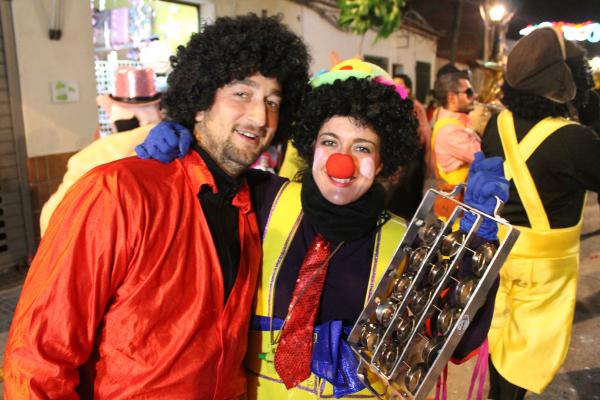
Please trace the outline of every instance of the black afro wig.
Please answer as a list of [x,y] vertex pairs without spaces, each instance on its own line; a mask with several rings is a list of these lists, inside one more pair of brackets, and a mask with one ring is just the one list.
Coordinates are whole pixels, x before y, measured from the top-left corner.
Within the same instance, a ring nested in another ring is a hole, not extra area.
[[[505,82],[502,87],[503,95],[502,102],[514,115],[527,120],[536,121],[548,117],[570,117],[570,112],[567,104],[563,104],[557,103],[543,97],[529,93],[522,92],[515,89]],[[591,69],[583,56],[566,59],[566,62],[571,71],[575,85],[577,89],[575,98],[572,101],[573,106],[578,109],[585,107],[588,101],[589,91],[593,86],[593,79]]]
[[310,59],[306,48],[301,39],[280,22],[281,17],[259,17],[253,14],[232,18],[228,17],[218,18],[214,24],[207,25],[201,33],[194,34],[186,46],[178,46],[177,55],[170,58],[173,69],[168,78],[168,89],[163,98],[163,104],[166,108],[169,119],[185,125],[190,130],[194,128],[196,112],[208,110],[212,106],[216,90],[235,80],[241,80],[255,73],[259,73],[266,77],[275,78],[281,86],[283,99],[280,110],[278,130],[273,143],[285,140],[282,136],[290,132],[297,108],[302,96],[307,90],[308,72]]
[[361,126],[367,126],[374,130],[380,137],[381,147],[380,151],[383,164],[381,175],[385,177],[389,176],[412,159],[418,149],[418,137],[417,128],[418,124],[413,107],[413,103],[409,99],[403,100],[392,86],[388,86],[365,79],[349,78],[343,81],[338,80],[331,84],[319,86],[306,95],[299,109],[297,125],[292,135],[292,140],[300,156],[306,160],[308,165],[312,165],[315,142],[319,130],[326,121],[335,116],[350,117],[357,121]]

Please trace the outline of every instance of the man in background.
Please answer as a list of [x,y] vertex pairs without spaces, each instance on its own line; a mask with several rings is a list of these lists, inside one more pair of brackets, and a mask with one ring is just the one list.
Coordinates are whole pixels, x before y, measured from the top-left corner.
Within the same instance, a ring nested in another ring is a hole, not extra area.
[[462,72],[451,72],[440,75],[434,85],[435,96],[441,105],[433,129],[431,142],[435,173],[440,182],[451,187],[466,182],[469,165],[474,161],[474,154],[481,149],[481,139],[472,128],[468,113],[473,109],[476,94],[471,85],[468,75]]

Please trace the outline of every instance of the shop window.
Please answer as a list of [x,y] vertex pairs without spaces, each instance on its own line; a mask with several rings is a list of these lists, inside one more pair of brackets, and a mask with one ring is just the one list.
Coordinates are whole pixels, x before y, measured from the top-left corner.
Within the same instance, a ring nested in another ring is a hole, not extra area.
[[[166,79],[170,69],[169,57],[176,52],[177,46],[186,44],[192,34],[199,31],[203,24],[214,19],[214,4],[208,0],[188,0],[184,1],[164,0],[91,0],[93,34],[97,90],[98,95],[111,93],[116,68],[127,66],[142,66],[152,68],[155,73],[157,90],[162,91],[166,88]],[[100,137],[111,133],[107,116],[102,109],[98,107],[100,130]]]
[[403,74],[404,74],[404,66],[405,65],[401,64],[394,63],[392,66],[392,76],[397,76]]
[[389,61],[387,57],[384,57],[372,55],[364,55],[364,61],[372,63],[379,66],[380,67],[386,71],[389,71],[388,67],[389,65]]

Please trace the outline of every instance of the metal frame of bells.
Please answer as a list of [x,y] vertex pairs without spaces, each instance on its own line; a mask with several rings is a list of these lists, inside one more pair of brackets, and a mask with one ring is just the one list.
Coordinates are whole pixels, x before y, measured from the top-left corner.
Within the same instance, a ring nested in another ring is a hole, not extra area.
[[[440,192],[432,189],[428,191],[409,225],[405,235],[391,262],[348,337],[348,341],[359,360],[359,378],[378,398],[421,400],[427,396],[485,298],[519,235],[519,231],[497,215],[504,204],[499,200],[493,216],[485,214],[458,201],[453,197],[464,188],[461,184],[453,193]],[[489,243],[482,244],[476,249],[469,248],[484,217],[506,227],[506,233],[500,240],[499,246]],[[434,202],[440,197],[455,203],[457,207],[447,221],[440,220],[433,212]],[[452,228],[462,213],[475,213],[476,220],[469,232],[462,232]],[[466,258],[471,258],[471,275],[459,282],[454,275]],[[431,329],[425,329],[427,319]],[[446,297],[440,297],[445,290]]]

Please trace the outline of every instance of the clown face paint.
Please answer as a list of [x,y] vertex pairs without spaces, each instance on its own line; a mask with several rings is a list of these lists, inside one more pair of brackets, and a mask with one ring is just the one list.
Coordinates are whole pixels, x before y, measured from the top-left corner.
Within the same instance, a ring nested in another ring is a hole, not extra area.
[[[370,127],[360,126],[354,118],[334,116],[323,124],[318,134],[315,146],[314,158],[312,168],[312,173],[317,186],[324,197],[330,202],[336,205],[346,205],[356,201],[370,189],[374,182],[375,178],[382,168],[380,156],[380,138]],[[355,165],[355,171],[351,177],[344,179],[337,178],[329,175],[327,171],[326,164],[330,156],[337,153],[345,154],[352,157]]]

